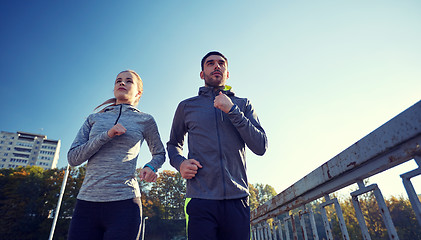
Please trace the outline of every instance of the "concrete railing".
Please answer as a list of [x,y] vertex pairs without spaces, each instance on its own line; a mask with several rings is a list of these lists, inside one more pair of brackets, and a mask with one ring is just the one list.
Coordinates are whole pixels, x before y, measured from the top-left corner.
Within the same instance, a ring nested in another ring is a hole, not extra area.
[[[285,218],[274,222],[269,226],[265,221],[295,209],[301,209],[299,215],[303,239],[308,239],[303,214],[308,214],[309,216],[313,239],[319,239],[313,213],[306,205],[313,201],[324,197],[324,202],[320,205],[327,239],[333,239],[332,232],[324,207],[333,204],[338,217],[343,239],[350,239],[347,230],[340,206],[336,198],[331,199],[329,194],[356,183],[359,189],[351,193],[356,216],[360,226],[363,239],[371,239],[358,200],[359,195],[369,192],[373,192],[377,202],[390,239],[399,239],[381,192],[376,184],[365,186],[363,180],[408,161],[414,159],[418,165],[417,169],[401,175],[408,196],[418,221],[421,227],[421,204],[413,187],[410,178],[421,174],[421,100],[369,134],[286,189],[259,207],[251,213],[252,239],[256,240],[271,239],[290,239],[289,227],[282,228],[282,223],[286,226],[291,226],[293,238],[298,239],[294,218],[298,216],[292,214]],[[278,226],[275,232],[276,224]]]

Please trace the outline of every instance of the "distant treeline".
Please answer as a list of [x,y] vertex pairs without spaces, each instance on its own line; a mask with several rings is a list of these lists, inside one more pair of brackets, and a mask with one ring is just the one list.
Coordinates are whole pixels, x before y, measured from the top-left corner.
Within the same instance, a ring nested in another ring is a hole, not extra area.
[[[43,240],[48,239],[61,187],[65,173],[65,169],[44,170],[39,167],[22,167],[14,169],[0,169],[0,240]],[[146,239],[179,240],[186,239],[184,207],[185,197],[185,180],[175,171],[165,170],[159,173],[159,177],[155,183],[140,182],[142,194],[143,217],[147,216],[145,236]],[[414,212],[408,199],[401,196],[386,198],[386,203],[389,209],[400,239],[421,239],[421,229]],[[66,240],[68,228],[77,196],[85,175],[85,167],[71,168],[62,202],[54,236],[55,240]],[[368,229],[373,240],[389,238],[385,227],[374,196],[368,193],[359,198]],[[361,232],[350,197],[338,197],[343,213],[348,231],[351,239],[362,239]],[[259,184],[249,185],[250,191],[250,207],[254,209],[277,194],[271,185]],[[315,201],[310,205],[315,215],[318,234],[320,239],[326,238],[319,206],[323,201]],[[341,239],[341,232],[333,206],[326,208],[332,227],[334,238]],[[290,212],[289,214],[298,214],[298,209]],[[282,221],[286,214],[276,217]],[[298,234],[298,239],[303,239],[301,234]],[[296,226],[299,226],[298,218],[297,219]],[[311,234],[311,229],[306,230]],[[273,222],[273,218],[267,222]],[[309,233],[309,239],[313,239]]]
[[[59,169],[44,170],[39,167],[23,167],[12,169],[0,169],[0,240],[43,240],[48,239],[60,191],[65,173],[65,168]],[[185,181],[178,172],[165,170],[159,173],[159,177],[155,183],[147,183],[140,180],[140,186],[142,194],[143,217],[148,217],[146,222],[145,239],[186,239],[184,206],[185,198]],[[67,240],[67,233],[77,196],[85,175],[85,167],[71,168],[62,202],[53,240]],[[260,184],[250,185],[250,204],[253,209],[277,194],[274,188],[268,185]]]

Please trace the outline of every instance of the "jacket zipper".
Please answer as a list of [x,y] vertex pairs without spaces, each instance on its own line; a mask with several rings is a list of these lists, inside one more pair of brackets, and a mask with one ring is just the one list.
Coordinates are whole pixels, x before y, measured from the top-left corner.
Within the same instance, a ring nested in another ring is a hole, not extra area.
[[122,105],[121,103],[120,108],[119,114],[114,124],[115,126],[117,124],[122,112]]
[[[224,168],[222,156],[222,150],[220,136],[218,124],[218,113],[217,115],[218,109],[214,107],[215,117],[216,128],[217,136],[219,151],[220,165],[222,174],[223,188],[224,198],[226,195],[226,190],[225,179]],[[216,97],[214,92],[214,97]],[[221,112],[221,116],[222,118],[222,114]]]

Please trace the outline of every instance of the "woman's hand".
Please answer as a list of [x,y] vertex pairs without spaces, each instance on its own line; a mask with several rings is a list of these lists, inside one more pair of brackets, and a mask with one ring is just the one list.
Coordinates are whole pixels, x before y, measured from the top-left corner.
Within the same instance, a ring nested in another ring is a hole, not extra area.
[[140,180],[145,180],[147,182],[155,182],[157,179],[157,175],[152,169],[148,167],[144,167],[144,168],[140,170],[140,175],[139,173]]
[[127,130],[127,129],[123,127],[124,126],[119,123],[118,123],[112,127],[107,133],[110,138],[124,134]]

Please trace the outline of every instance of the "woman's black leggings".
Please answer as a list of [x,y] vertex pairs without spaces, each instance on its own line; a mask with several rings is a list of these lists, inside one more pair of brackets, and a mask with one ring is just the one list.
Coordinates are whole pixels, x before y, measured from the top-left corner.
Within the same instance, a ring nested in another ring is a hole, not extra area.
[[113,240],[117,239],[126,240],[136,240],[139,238],[142,215],[142,207],[140,198],[119,201],[105,202],[93,202],[78,200],[77,201],[69,229],[68,240]]

